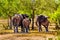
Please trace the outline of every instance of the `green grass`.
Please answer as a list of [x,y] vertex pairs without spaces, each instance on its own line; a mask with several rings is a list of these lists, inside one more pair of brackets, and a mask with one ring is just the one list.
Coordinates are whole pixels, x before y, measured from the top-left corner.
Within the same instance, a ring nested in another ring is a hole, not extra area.
[[60,40],[60,34],[58,37],[58,40]]
[[57,30],[57,39],[60,40],[60,30]]
[[50,40],[54,40],[51,38],[47,39]]

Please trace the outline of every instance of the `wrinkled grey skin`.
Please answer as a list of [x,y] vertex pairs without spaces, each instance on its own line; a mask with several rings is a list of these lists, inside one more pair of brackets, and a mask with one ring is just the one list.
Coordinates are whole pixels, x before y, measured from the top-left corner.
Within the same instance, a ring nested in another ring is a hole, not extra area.
[[41,25],[43,25],[45,27],[46,31],[47,32],[48,32],[48,28],[49,22],[47,18],[48,17],[43,16],[45,15],[41,15],[37,17],[36,24],[38,26],[38,30],[39,32],[43,30],[42,29]]
[[14,28],[14,33],[18,33],[18,26],[21,26],[21,32],[25,32],[22,21],[26,18],[28,18],[28,15],[26,14],[15,14],[12,18],[12,20]]
[[14,28],[14,33],[18,33],[18,26],[21,26],[21,32],[24,32],[22,23],[23,17],[21,14],[15,14],[12,18],[12,20]]
[[23,19],[22,23],[26,34],[27,32],[28,34],[29,28],[30,22],[31,22],[29,18],[24,18],[26,19]]

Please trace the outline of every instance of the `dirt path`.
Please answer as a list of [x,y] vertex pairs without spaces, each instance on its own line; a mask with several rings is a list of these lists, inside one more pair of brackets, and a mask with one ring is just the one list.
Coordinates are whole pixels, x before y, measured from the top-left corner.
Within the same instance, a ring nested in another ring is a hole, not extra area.
[[31,34],[23,33],[19,34],[21,33],[17,33],[15,34],[10,34],[0,35],[0,40],[48,40],[49,38],[53,40],[57,39],[56,38],[56,36],[48,34],[34,34],[36,33]]

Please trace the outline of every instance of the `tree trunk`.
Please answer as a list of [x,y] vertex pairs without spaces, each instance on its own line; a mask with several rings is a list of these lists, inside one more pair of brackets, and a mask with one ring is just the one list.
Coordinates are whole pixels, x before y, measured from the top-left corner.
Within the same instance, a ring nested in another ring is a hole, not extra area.
[[34,30],[34,16],[35,16],[34,12],[35,10],[33,8],[32,20],[32,30]]
[[58,24],[57,21],[57,19],[55,23],[56,26],[55,27],[56,29],[60,29]]
[[12,29],[12,19],[13,18],[9,17],[9,29]]
[[59,27],[57,23],[56,23],[54,24],[56,25],[55,28],[58,29]]

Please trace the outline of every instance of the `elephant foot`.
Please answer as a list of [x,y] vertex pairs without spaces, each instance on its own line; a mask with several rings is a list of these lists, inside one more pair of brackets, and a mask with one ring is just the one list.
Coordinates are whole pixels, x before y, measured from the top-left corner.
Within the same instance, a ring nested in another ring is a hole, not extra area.
[[47,29],[46,32],[49,32]]
[[13,32],[16,33],[20,33],[18,32]]
[[18,31],[14,31],[14,33],[20,33]]
[[42,30],[38,31],[41,32],[41,31]]

